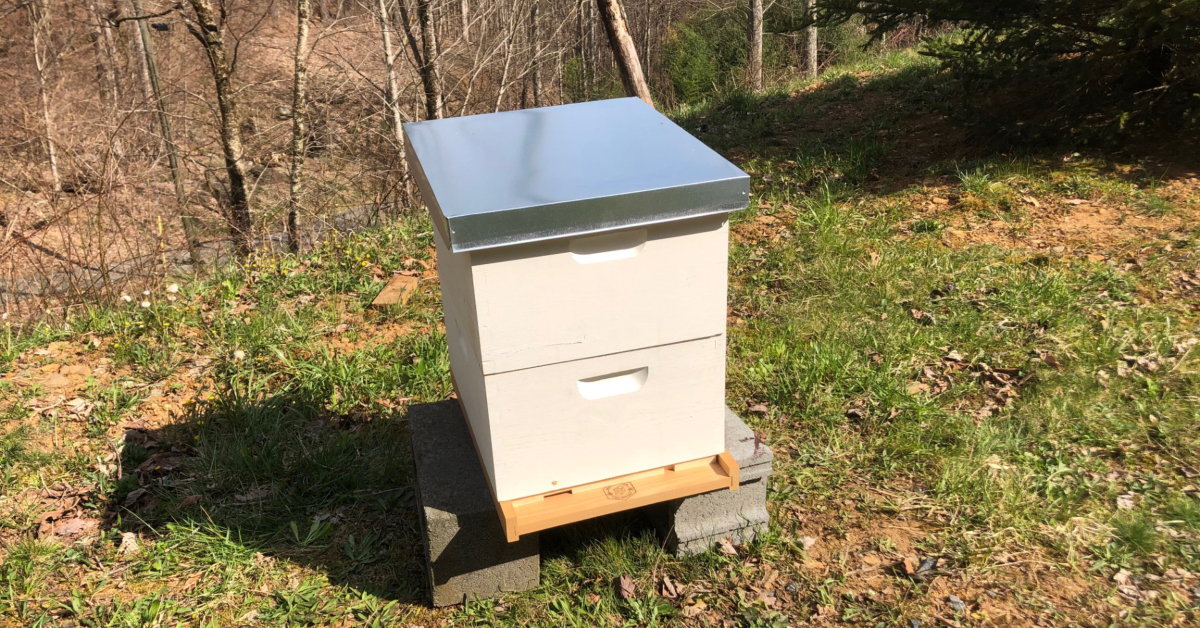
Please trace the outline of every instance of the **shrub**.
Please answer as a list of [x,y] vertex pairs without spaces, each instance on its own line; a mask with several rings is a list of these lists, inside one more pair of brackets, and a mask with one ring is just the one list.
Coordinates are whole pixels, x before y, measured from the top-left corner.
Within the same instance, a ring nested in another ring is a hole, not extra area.
[[[679,103],[694,103],[709,97],[730,92],[742,86],[748,57],[747,16],[745,10],[699,11],[673,29],[664,48],[663,65],[675,101]],[[802,61],[803,43],[797,24],[802,24],[799,0],[785,0],[771,4],[764,16],[764,45],[763,56],[764,72],[777,78],[786,79],[797,73]],[[868,56],[865,49],[870,39],[857,20],[820,30],[818,35],[819,57],[820,64],[855,62]]]
[[818,23],[829,25],[860,18],[870,25],[875,38],[913,23],[956,24],[963,28],[957,35],[930,42],[927,52],[938,58],[961,79],[965,97],[975,113],[993,117],[996,112],[1006,112],[1009,118],[996,117],[1001,126],[1024,133],[1126,132],[1132,128],[1196,123],[1200,106],[1200,5],[1196,0],[1020,0],[1006,3],[987,0],[890,0],[882,3],[859,0],[826,0],[819,5]]

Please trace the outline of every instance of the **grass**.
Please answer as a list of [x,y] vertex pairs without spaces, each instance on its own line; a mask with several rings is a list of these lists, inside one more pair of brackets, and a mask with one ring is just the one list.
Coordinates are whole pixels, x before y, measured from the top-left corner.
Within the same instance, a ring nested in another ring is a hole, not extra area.
[[[1157,625],[1194,620],[1191,573],[1200,572],[1200,494],[1196,488],[1200,369],[1189,339],[1196,336],[1196,292],[1178,277],[1196,267],[1195,188],[1139,159],[1105,154],[989,154],[942,116],[950,88],[923,59],[899,52],[755,97],[743,94],[678,111],[676,120],[753,174],[752,207],[732,217],[727,399],[777,453],[769,494],[771,531],[733,556],[717,551],[690,558],[670,557],[636,515],[570,528],[545,538],[540,589],[445,610],[428,610],[405,424],[407,404],[442,399],[451,391],[429,225],[418,212],[370,233],[332,238],[310,257],[256,258],[240,268],[93,308],[71,319],[5,328],[0,347],[1,617],[15,626],[411,625],[906,625],[909,619],[970,625]],[[425,276],[409,304],[378,311],[366,307],[386,277],[400,270]],[[89,542],[38,532],[44,513],[59,508],[98,525]],[[897,565],[937,558],[937,578],[906,578]],[[634,578],[636,593],[623,600],[613,583],[624,574]],[[1085,231],[1058,234],[1064,219],[1097,221]],[[1135,590],[1120,593],[1112,577],[1129,571]],[[953,593],[969,608],[957,615],[945,601]],[[675,596],[664,594],[664,578],[679,585]]]

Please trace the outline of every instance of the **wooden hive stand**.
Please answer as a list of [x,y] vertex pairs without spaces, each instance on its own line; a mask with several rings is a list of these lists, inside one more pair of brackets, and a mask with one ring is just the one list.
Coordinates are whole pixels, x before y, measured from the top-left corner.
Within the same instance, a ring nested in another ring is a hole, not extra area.
[[[517,541],[522,535],[635,508],[723,489],[737,491],[739,486],[739,467],[732,455],[726,450],[717,455],[663,466],[648,470],[508,501],[499,501],[493,496],[507,540],[511,543]],[[455,395],[464,418],[468,413],[452,376]],[[466,421],[477,456],[479,451],[475,436]]]
[[522,535],[626,510],[722,489],[737,490],[739,485],[739,468],[733,457],[726,451],[718,455],[670,465],[552,492],[497,503],[503,527],[509,542],[515,542]]

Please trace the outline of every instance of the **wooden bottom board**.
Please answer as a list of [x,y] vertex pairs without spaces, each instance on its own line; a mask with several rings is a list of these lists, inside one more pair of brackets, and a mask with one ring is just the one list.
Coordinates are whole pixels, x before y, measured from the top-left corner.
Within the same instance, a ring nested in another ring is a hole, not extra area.
[[722,489],[737,490],[739,483],[739,468],[732,456],[727,451],[717,455],[671,465],[553,492],[497,503],[508,542],[514,542],[522,535],[630,509]]
[[[739,486],[739,468],[736,461],[727,450],[718,455],[682,462],[590,483],[508,501],[495,501],[508,542],[516,542],[522,535],[627,510],[722,489],[737,490]],[[465,420],[466,408],[452,375],[457,400]],[[476,439],[468,419],[467,425],[478,456]]]

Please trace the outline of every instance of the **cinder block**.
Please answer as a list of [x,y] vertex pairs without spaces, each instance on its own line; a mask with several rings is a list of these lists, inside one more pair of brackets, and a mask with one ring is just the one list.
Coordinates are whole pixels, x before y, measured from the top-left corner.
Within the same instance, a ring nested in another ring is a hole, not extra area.
[[770,450],[736,414],[725,408],[725,428],[726,448],[740,465],[740,485],[737,491],[722,490],[672,501],[650,507],[648,511],[655,523],[669,550],[685,555],[704,552],[722,538],[729,538],[736,543],[748,542],[767,529],[769,517],[766,508],[766,482],[771,472],[773,455]]
[[416,472],[417,495],[425,545],[432,605],[439,606],[463,603],[468,600],[490,598],[509,592],[528,590],[538,586],[540,563],[538,534],[527,534],[515,543],[507,543],[487,481],[459,406],[454,399],[436,403],[413,405],[408,412]]

